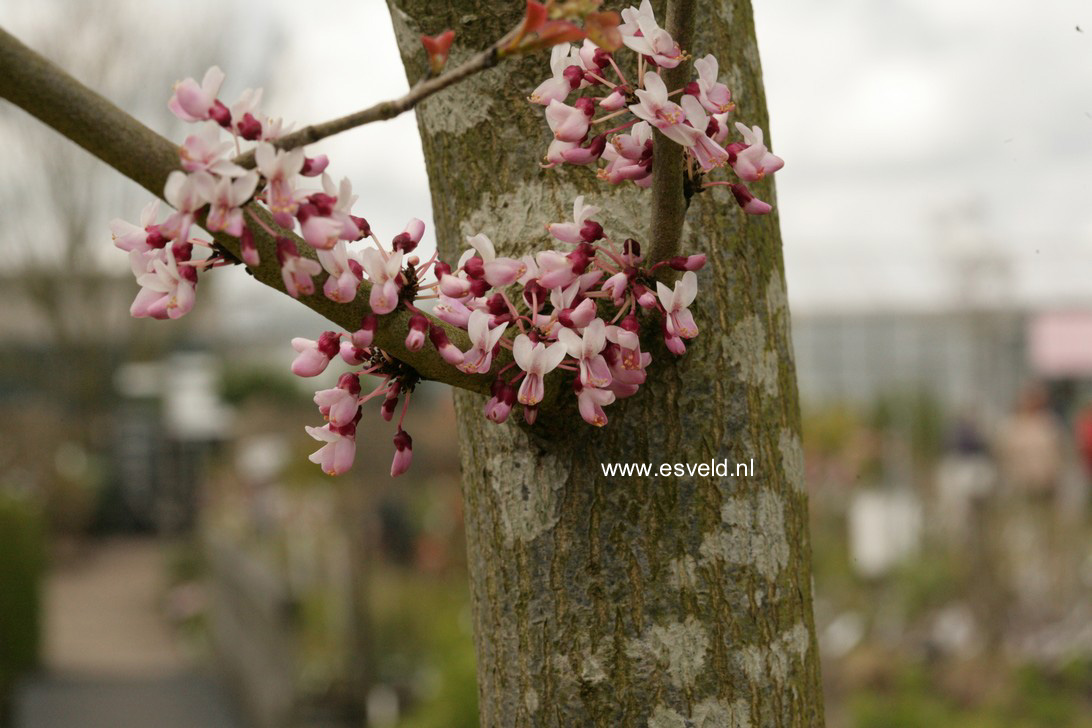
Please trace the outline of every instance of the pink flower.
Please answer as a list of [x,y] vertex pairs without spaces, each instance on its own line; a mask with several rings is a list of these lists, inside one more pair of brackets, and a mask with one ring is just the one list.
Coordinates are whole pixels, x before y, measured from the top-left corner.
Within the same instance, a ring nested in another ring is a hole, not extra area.
[[693,338],[698,335],[698,330],[688,306],[693,302],[697,294],[697,275],[693,272],[686,272],[671,290],[661,282],[657,282],[657,294],[665,313],[664,324],[666,330],[673,335],[688,339]]
[[164,189],[164,197],[177,211],[169,216],[160,227],[161,232],[167,237],[184,241],[188,239],[190,229],[194,222],[197,211],[209,201],[215,187],[215,180],[209,173],[201,171],[189,174],[176,170],[170,173]]
[[314,212],[314,205],[304,204],[299,207],[297,214],[301,224],[301,235],[308,244],[320,251],[326,251],[332,249],[339,240],[342,228],[341,224],[330,217],[323,216]]
[[454,298],[441,294],[436,305],[433,310],[434,314],[443,321],[459,328],[467,329],[469,318],[472,312],[464,303]]
[[565,254],[551,250],[547,250],[536,253],[536,261],[539,271],[539,283],[545,288],[550,289],[566,287],[574,281],[577,275],[573,270],[572,262]]
[[691,95],[684,95],[681,102],[689,124],[701,133],[695,136],[694,143],[690,150],[704,172],[723,165],[729,160],[728,152],[704,133],[709,123],[707,113],[697,98]]
[[594,426],[601,427],[607,424],[607,419],[603,407],[614,402],[616,397],[612,391],[583,385],[579,380],[575,380],[574,385],[578,400],[578,410],[585,421]]
[[362,316],[359,329],[351,334],[351,340],[354,346],[364,349],[371,347],[375,333],[378,327],[378,317],[373,313],[368,313]]
[[156,199],[144,207],[141,213],[139,225],[135,225],[119,218],[112,220],[110,224],[113,241],[116,247],[124,251],[130,252],[135,251],[143,252],[162,247],[166,240],[158,231],[155,221],[158,215],[159,203]]
[[493,352],[508,325],[503,323],[490,330],[489,325],[491,317],[486,311],[476,310],[470,314],[467,325],[469,335],[472,345],[470,349],[464,353],[464,361],[458,366],[462,371],[470,373],[487,373],[492,365]]
[[336,245],[330,250],[317,250],[317,256],[322,267],[329,275],[323,287],[324,293],[328,299],[340,303],[347,303],[354,300],[361,280],[353,265],[354,261],[350,256],[347,245],[344,241],[337,241]]
[[304,157],[303,149],[299,148],[289,151],[277,150],[269,143],[261,143],[255,149],[255,159],[259,170],[268,182],[265,190],[266,202],[276,222],[286,229],[293,229],[293,218],[298,210],[299,202],[302,197],[294,188],[295,178],[302,168]]
[[704,132],[684,124],[686,116],[682,108],[677,104],[669,100],[667,89],[659,75],[654,72],[647,72],[644,79],[644,89],[639,89],[635,92],[640,102],[629,107],[633,114],[655,126],[666,136],[682,146],[688,147],[693,146],[696,138]]
[[238,238],[242,233],[244,226],[244,218],[241,206],[251,199],[258,182],[258,174],[253,170],[234,180],[222,176],[216,183],[210,197],[210,208],[206,218],[205,226],[209,232],[222,231]]
[[315,289],[312,277],[321,272],[322,268],[317,261],[300,256],[298,249],[291,240],[282,237],[277,239],[277,248],[276,252],[286,292],[294,298],[298,298],[300,294],[307,295],[313,294]]
[[435,324],[431,324],[428,329],[429,338],[440,355],[450,365],[456,366],[462,363],[464,359],[464,353],[452,344],[443,328]]
[[179,151],[182,168],[187,172],[206,171],[222,176],[236,177],[245,174],[246,170],[225,158],[225,154],[234,147],[230,141],[221,141],[219,126],[212,122],[203,125],[199,132],[188,136]]
[[731,92],[725,85],[718,82],[718,61],[711,53],[705,57],[694,61],[694,67],[698,74],[697,86],[698,90],[698,98],[704,108],[711,114],[719,114],[733,110],[735,106],[731,100]]
[[370,353],[367,349],[356,346],[351,340],[341,342],[339,350],[339,355],[344,362],[351,366],[358,366],[364,363],[369,357]]
[[737,183],[728,185],[736,201],[746,214],[761,215],[769,213],[772,209],[772,206],[754,196],[746,185]]
[[351,468],[355,457],[355,427],[353,434],[343,434],[340,428],[334,428],[331,423],[319,428],[307,426],[305,430],[310,436],[319,441],[325,443],[320,449],[310,455],[308,459],[312,462],[318,464],[326,474],[333,476],[343,474]]
[[558,314],[558,320],[565,327],[578,329],[587,327],[594,320],[596,320],[597,310],[594,299],[586,298],[575,307],[562,310]]
[[424,345],[429,327],[429,323],[427,318],[420,314],[413,314],[408,323],[408,332],[404,343],[407,349],[412,352],[419,351]]
[[262,89],[248,89],[243,91],[236,103],[231,106],[231,130],[242,138],[251,141],[260,140],[262,133],[262,123],[256,116],[263,93]]
[[577,146],[562,150],[561,157],[566,163],[578,165],[583,165],[590,164],[598,160],[602,155],[606,147],[606,136],[602,134],[595,137],[585,146]]
[[620,394],[616,388],[615,384],[637,386],[644,383],[646,376],[644,370],[651,361],[651,356],[641,351],[639,338],[637,334],[637,319],[632,315],[623,319],[623,326],[607,326],[606,337],[613,344],[604,351],[604,358],[606,359],[612,375],[611,389],[620,397],[629,396],[628,394]]
[[506,421],[517,398],[517,393],[514,387],[502,379],[499,378],[493,381],[491,398],[484,407],[484,413],[487,419],[498,424]]
[[581,335],[571,329],[563,328],[558,331],[558,340],[565,345],[568,354],[578,361],[580,370],[579,379],[584,386],[600,388],[608,386],[612,378],[606,362],[601,353],[606,346],[605,323],[601,318],[594,318]]
[[598,102],[601,109],[608,112],[618,111],[626,106],[626,95],[620,87],[616,87],[612,92]]
[[314,396],[314,403],[319,406],[321,412],[331,424],[337,427],[342,427],[352,424],[359,408],[358,399],[361,389],[358,377],[353,373],[347,373],[340,376],[336,387],[317,391]]
[[622,17],[625,22],[618,28],[624,44],[629,48],[642,55],[648,56],[659,66],[665,68],[674,68],[683,60],[683,54],[679,46],[674,41],[669,33],[658,26],[649,0],[643,0],[639,11],[632,8],[622,10]]
[[563,102],[574,88],[569,79],[565,77],[565,70],[574,64],[573,50],[570,44],[563,43],[554,46],[551,52],[551,58],[550,62],[552,77],[539,85],[531,94],[528,100],[535,104],[547,106],[553,101]]
[[615,134],[604,152],[603,157],[609,164],[598,172],[599,177],[612,184],[618,184],[626,180],[650,179],[652,155],[652,127],[647,121],[641,121],[633,126],[628,134]]
[[737,122],[736,127],[742,134],[747,147],[737,153],[736,160],[732,166],[738,176],[745,181],[756,181],[762,179],[765,175],[774,173],[784,166],[784,160],[769,152],[763,142],[763,132],[758,126],[754,126],[749,129],[744,125]]
[[130,314],[136,318],[176,319],[188,313],[194,305],[197,276],[196,269],[188,263],[188,253],[185,261],[176,260],[175,244],[155,253],[147,253],[148,271],[138,277],[137,282],[142,288],[131,305]]
[[[555,238],[562,242],[576,244],[583,242],[593,242],[599,237],[595,235],[597,227],[598,234],[602,234],[602,227],[589,218],[600,211],[599,206],[585,205],[583,196],[577,196],[574,202],[573,209],[573,222],[563,223],[553,223],[547,226],[549,233]],[[585,232],[585,226],[591,223],[589,229]],[[587,240],[584,233],[593,239]]]
[[412,437],[399,427],[393,441],[396,449],[394,457],[392,461],[391,476],[396,477],[406,472],[409,468],[412,462]]
[[416,218],[412,218],[407,224],[403,232],[396,236],[392,242],[392,246],[394,250],[407,254],[413,251],[421,241],[425,230],[425,226],[424,222]]
[[554,166],[566,163],[566,159],[565,155],[574,151],[580,149],[580,141],[571,142],[554,139],[549,145],[544,159],[551,164],[545,166]]
[[168,102],[168,108],[183,121],[195,122],[212,118],[223,126],[230,122],[230,112],[216,98],[225,77],[224,73],[216,66],[212,66],[206,73],[200,85],[191,77],[175,83],[173,95]]
[[398,251],[386,254],[373,246],[363,250],[361,254],[361,264],[372,284],[369,302],[371,309],[377,314],[388,314],[398,306],[401,289],[402,252]]
[[526,374],[518,393],[518,401],[525,406],[536,406],[544,397],[544,376],[558,366],[566,355],[566,346],[558,341],[548,346],[541,342],[533,343],[524,333],[515,338],[513,346],[513,353],[516,363]]
[[573,143],[580,142],[587,135],[594,106],[590,100],[582,98],[577,101],[575,106],[569,106],[559,101],[554,100],[550,102],[546,109],[546,120],[556,140]]
[[483,264],[482,276],[491,287],[502,287],[512,284],[526,272],[526,264],[521,260],[496,256],[493,242],[484,234],[480,233],[476,235],[467,237],[467,242],[479,255]]
[[299,377],[311,377],[316,376],[324,371],[331,360],[340,353],[340,336],[334,332],[325,331],[317,341],[299,337],[291,339],[291,345],[298,353],[291,366],[291,371]]

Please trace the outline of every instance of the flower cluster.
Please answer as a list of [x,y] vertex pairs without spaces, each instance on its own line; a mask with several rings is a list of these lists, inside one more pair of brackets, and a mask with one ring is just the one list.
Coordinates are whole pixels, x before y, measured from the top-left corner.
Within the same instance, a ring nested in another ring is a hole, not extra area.
[[[351,468],[364,405],[375,398],[383,420],[397,420],[391,475],[404,473],[412,461],[412,439],[403,426],[419,372],[376,344],[377,331],[414,353],[430,345],[445,364],[487,379],[491,393],[483,414],[495,423],[505,422],[518,405],[526,423],[534,424],[542,403],[571,387],[581,418],[595,427],[607,424],[606,408],[616,400],[634,395],[645,381],[652,355],[642,349],[640,332],[656,326],[668,351],[680,356],[699,331],[691,314],[703,254],[646,262],[636,239],[612,240],[596,217],[600,210],[577,196],[571,220],[546,225],[555,247],[518,258],[501,256],[484,232],[467,238],[468,247],[454,265],[415,254],[426,227],[416,218],[385,244],[352,209],[356,199],[348,179],[336,184],[325,172],[330,160],[274,144],[287,129],[282,121],[260,114],[261,90],[246,90],[230,108],[219,99],[224,74],[214,66],[199,83],[191,78],[177,83],[168,106],[179,118],[198,126],[179,148],[179,167],[167,180],[163,197],[175,209],[160,223],[157,202],[145,208],[137,225],[116,219],[111,225],[116,246],[127,252],[140,289],[130,311],[136,317],[177,318],[192,309],[199,274],[225,264],[262,265],[261,255],[275,255],[285,291],[294,297],[317,294],[346,305],[366,291],[367,309],[353,332],[325,331],[316,339],[294,338],[292,372],[301,377],[317,377],[337,358],[350,367],[331,388],[318,390],[313,399],[326,424],[305,430],[323,445],[309,457],[331,476]],[[604,160],[599,176],[615,184],[627,179],[646,187],[651,181],[653,128],[687,148],[692,180],[727,164],[744,182],[759,179],[783,164],[763,144],[761,130],[741,128],[744,140],[724,146],[732,96],[717,80],[716,60],[709,56],[697,62],[698,81],[669,93],[654,68],[673,68],[686,55],[656,22],[648,3],[622,12],[622,25],[608,13],[584,14],[586,34],[601,39],[574,50],[565,40],[585,33],[564,18],[548,19],[561,6],[529,0],[525,21],[502,41],[502,51],[515,53],[559,42],[552,59],[554,75],[532,92],[531,100],[544,106],[555,139],[547,156],[551,164],[591,164]],[[421,37],[433,75],[443,70],[454,36]],[[638,53],[637,86],[632,90],[609,51],[624,44]],[[740,183],[730,183],[745,212],[760,214],[769,210]],[[637,118],[589,140],[591,125],[626,112]],[[581,96],[571,106],[564,103],[573,91],[601,87],[609,92],[603,97]],[[237,238],[231,251],[201,231]],[[452,326],[466,332],[467,346],[457,346],[449,336]],[[255,233],[268,234],[277,244],[259,251]],[[244,165],[244,145],[253,146],[253,168]],[[591,119],[597,106],[609,113],[603,120]],[[620,83],[605,80],[612,71]],[[682,92],[679,105],[669,98]]]
[[[684,341],[699,333],[688,308],[697,293],[696,271],[704,265],[705,256],[679,257],[644,267],[639,243],[629,238],[618,245],[605,235],[602,225],[592,218],[600,209],[575,199],[572,220],[546,226],[556,241],[573,246],[571,250],[544,250],[517,260],[495,256],[494,245],[484,233],[467,238],[469,246],[454,269],[438,263],[439,300],[433,312],[445,321],[468,331],[471,344],[458,367],[468,373],[491,374],[494,359],[503,348],[511,351],[512,361],[492,373],[492,396],[485,406],[486,418],[503,423],[518,402],[526,422],[533,423],[545,395],[544,376],[555,369],[572,372],[572,386],[583,420],[598,427],[607,423],[604,407],[621,398],[634,395],[644,380],[652,356],[641,350],[639,312],[658,314],[663,335],[669,349],[676,354],[685,353]],[[657,270],[665,266],[684,273],[672,289],[655,279]]]
[[[360,370],[341,374],[336,387],[316,392],[314,400],[328,424],[307,431],[326,444],[310,458],[330,474],[344,473],[353,463],[356,430],[365,402],[379,398],[382,418],[392,420],[401,400],[392,475],[404,473],[412,458],[412,440],[402,427],[410,396],[419,378],[413,369],[372,345],[380,315],[401,309],[411,312],[404,344],[413,352],[430,342],[444,361],[464,372],[491,377],[491,397],[484,406],[484,415],[493,422],[504,423],[518,403],[526,423],[533,424],[546,394],[545,377],[554,370],[568,371],[581,418],[598,427],[608,423],[604,407],[639,391],[652,357],[640,347],[641,318],[656,317],[667,348],[677,356],[686,352],[685,341],[699,334],[689,307],[698,293],[696,272],[705,264],[705,255],[681,256],[644,267],[639,243],[629,238],[619,245],[605,235],[602,225],[592,218],[600,209],[575,199],[572,220],[546,226],[553,239],[573,246],[571,250],[545,250],[516,259],[497,255],[491,239],[482,233],[467,238],[468,247],[454,268],[433,258],[421,266],[415,257],[404,265],[399,243],[408,233],[397,237],[379,274],[372,273],[372,313],[363,316],[358,330],[349,333],[325,332],[316,340],[297,338],[291,342],[298,353],[291,370],[303,378],[318,375],[337,357]],[[432,311],[439,319],[468,332],[470,346],[464,351],[453,345],[442,327],[430,321],[415,304],[425,297],[438,299]],[[655,279],[662,267],[683,273],[672,288]],[[365,394],[361,388],[361,376],[380,377],[380,383]],[[417,281],[427,270],[436,280],[423,286]],[[382,257],[383,248],[368,248],[364,253]],[[497,367],[502,352],[508,352],[510,361]]]
[[[291,343],[301,353],[291,368],[300,376],[316,376],[339,352],[347,362],[371,365],[340,382],[340,387],[315,396],[328,424],[307,431],[326,444],[311,457],[329,473],[343,473],[352,463],[359,403],[350,410],[347,399],[332,396],[348,390],[358,395],[360,374],[384,375],[384,415],[390,420],[401,392],[408,396],[417,380],[412,370],[370,345],[376,317],[412,303],[417,293],[415,268],[421,261],[412,254],[424,232],[424,222],[414,219],[393,239],[390,250],[381,245],[364,218],[351,214],[356,197],[347,178],[336,184],[325,172],[329,162],[325,155],[307,157],[303,149],[281,150],[271,143],[288,130],[281,120],[259,115],[260,90],[246,90],[230,108],[218,98],[225,74],[213,66],[199,83],[191,77],[177,83],[167,106],[179,118],[198,126],[179,148],[180,169],[170,174],[162,196],[177,210],[158,223],[158,202],[146,206],[137,225],[118,219],[111,222],[115,246],[129,253],[131,266],[140,289],[129,311],[134,317],[177,318],[192,310],[200,272],[240,261],[201,232],[226,234],[238,239],[241,261],[249,266],[261,265],[254,232],[260,228],[276,239],[276,256],[285,290],[294,297],[316,294],[315,277],[325,272],[321,293],[338,304],[354,301],[365,278],[371,283],[368,322],[341,348],[339,335],[329,334],[309,344],[298,338]],[[398,426],[394,475],[409,466],[410,438]],[[228,156],[241,154],[248,143],[253,145],[255,169],[246,169]],[[420,314],[410,324],[417,332],[428,331],[427,320]],[[196,248],[211,251],[203,259],[194,256]],[[295,240],[302,240],[309,250],[301,251]],[[350,247],[363,239],[362,248]]]
[[[659,27],[648,0],[643,0],[640,8],[630,7],[621,12],[623,22],[617,29],[625,47],[638,54],[632,84],[613,55],[586,38],[578,49],[567,43],[553,47],[550,63],[552,75],[533,91],[528,100],[545,107],[545,117],[553,137],[545,156],[546,167],[561,165],[598,165],[597,177],[615,185],[628,180],[644,188],[651,184],[654,129],[685,148],[691,189],[727,185],[746,214],[767,214],[772,206],[756,198],[745,183],[756,181],[779,170],[785,163],[765,147],[762,129],[734,123],[743,140],[730,142],[729,114],[736,108],[729,89],[718,81],[718,60],[711,54],[693,61],[697,78],[681,88],[668,91],[659,69],[675,68],[688,57],[665,29]],[[729,166],[737,180],[708,180],[706,176]],[[596,125],[612,122],[611,128],[595,133]],[[573,93],[587,92],[568,103]]]

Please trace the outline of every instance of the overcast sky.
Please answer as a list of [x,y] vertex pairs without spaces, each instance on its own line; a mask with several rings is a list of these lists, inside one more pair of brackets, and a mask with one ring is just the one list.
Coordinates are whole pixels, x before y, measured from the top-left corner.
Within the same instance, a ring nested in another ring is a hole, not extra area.
[[[979,0],[755,0],[756,22],[770,109],[773,149],[787,161],[777,179],[790,297],[797,310],[937,306],[953,293],[952,256],[996,255],[1009,264],[1003,287],[1009,300],[1036,305],[1092,301],[1092,9],[1078,0],[1026,3]],[[339,0],[308,4],[306,13],[292,2],[240,3],[233,14],[237,19],[267,12],[267,20],[248,23],[246,37],[221,64],[228,75],[224,96],[232,100],[245,86],[266,85],[266,109],[305,124],[347,113],[406,90],[384,3]],[[430,221],[429,195],[413,115],[347,133],[322,144],[335,176],[349,175],[360,195],[359,209],[387,239],[414,215]],[[26,16],[0,11],[0,21],[18,34]],[[259,47],[275,38],[275,59],[255,64]],[[148,13],[164,13],[162,3],[147,3]],[[204,69],[184,68],[177,75],[199,75]],[[166,37],[155,42],[185,42],[184,36]],[[148,91],[169,96],[169,88]]]

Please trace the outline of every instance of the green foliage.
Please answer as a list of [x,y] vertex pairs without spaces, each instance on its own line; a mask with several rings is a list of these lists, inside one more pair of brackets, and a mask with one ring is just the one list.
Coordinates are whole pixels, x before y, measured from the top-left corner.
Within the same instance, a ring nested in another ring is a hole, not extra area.
[[377,573],[373,587],[376,628],[375,652],[380,658],[376,679],[397,686],[406,686],[413,699],[410,709],[397,728],[476,728],[479,724],[475,657],[469,622],[469,595],[464,575],[456,573],[447,577],[438,577],[393,570]]
[[12,686],[18,677],[38,664],[41,638],[41,581],[46,559],[44,532],[41,515],[33,503],[0,492],[0,710],[7,706]]
[[1055,670],[1025,664],[1007,672],[1003,664],[970,664],[957,669],[1001,673],[990,677],[1001,680],[999,689],[989,690],[978,696],[954,695],[936,680],[936,676],[919,665],[903,665],[890,685],[880,689],[863,690],[852,696],[850,703],[853,728],[933,728],[941,726],[957,726],[964,728],[1092,728],[1092,712],[1087,692],[1090,667],[1086,661]]
[[292,405],[308,399],[301,391],[295,380],[289,374],[262,367],[248,367],[236,366],[224,370],[221,382],[221,395],[227,403],[236,406],[252,399],[258,399],[275,404]]

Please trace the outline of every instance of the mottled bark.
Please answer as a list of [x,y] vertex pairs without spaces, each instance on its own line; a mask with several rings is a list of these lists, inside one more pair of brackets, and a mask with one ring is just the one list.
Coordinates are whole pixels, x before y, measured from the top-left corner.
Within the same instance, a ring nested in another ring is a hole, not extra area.
[[[531,430],[512,422],[498,427],[481,417],[482,396],[457,392],[483,726],[514,726],[815,726],[823,722],[811,599],[810,561],[798,406],[777,217],[744,217],[722,186],[694,197],[682,237],[682,252],[706,252],[710,263],[700,274],[695,314],[702,333],[678,361],[650,334],[645,344],[656,360],[648,383],[637,396],[608,407],[610,423],[600,430],[586,425],[572,413],[546,416]],[[417,110],[442,252],[452,261],[468,233],[487,232],[505,255],[522,254],[550,245],[542,223],[567,219],[577,193],[605,208],[598,218],[614,238],[649,239],[649,192],[597,183],[587,169],[542,170],[537,166],[550,137],[540,110],[524,99],[549,72],[545,54],[493,68],[422,103]],[[452,27],[458,34],[452,61],[459,62],[506,32],[519,18],[519,2],[393,0],[392,17],[411,83],[425,71],[418,36]],[[740,106],[735,119],[766,127],[765,103],[748,0],[699,1],[693,53],[715,53]],[[602,462],[672,463],[747,462],[754,458],[754,477],[602,477]],[[757,183],[756,193],[772,202],[772,184]]]

